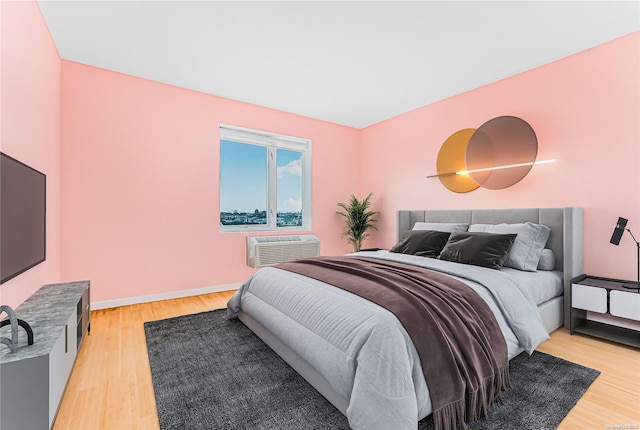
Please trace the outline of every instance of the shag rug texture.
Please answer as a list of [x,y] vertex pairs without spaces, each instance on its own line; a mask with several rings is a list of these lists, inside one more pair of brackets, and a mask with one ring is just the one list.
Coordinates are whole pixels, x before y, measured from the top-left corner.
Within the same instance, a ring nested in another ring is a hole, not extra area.
[[[177,429],[265,429],[309,430],[350,429],[346,418],[242,323],[236,319],[226,319],[226,309],[206,312],[144,323],[160,426],[162,430]],[[502,404],[495,404],[487,417],[469,425],[470,430],[541,429],[555,429],[601,372],[536,351],[531,357],[524,353],[510,360],[511,389],[501,394]],[[418,430],[433,430],[433,424],[430,416],[419,422]]]

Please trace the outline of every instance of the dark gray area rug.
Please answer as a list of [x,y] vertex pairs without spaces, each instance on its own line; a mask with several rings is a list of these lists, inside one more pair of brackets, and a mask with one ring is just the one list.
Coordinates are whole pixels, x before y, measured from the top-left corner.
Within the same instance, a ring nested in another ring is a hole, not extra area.
[[[161,429],[324,429],[349,429],[347,419],[256,336],[238,320],[226,320],[226,309],[207,312],[145,323],[146,338]],[[539,429],[555,429],[580,398],[600,372],[539,352],[534,352],[533,356],[522,354],[512,360],[510,366],[512,389],[502,393],[503,404],[494,405],[488,417],[469,426],[471,430]],[[419,430],[434,429],[430,416],[419,422]]]

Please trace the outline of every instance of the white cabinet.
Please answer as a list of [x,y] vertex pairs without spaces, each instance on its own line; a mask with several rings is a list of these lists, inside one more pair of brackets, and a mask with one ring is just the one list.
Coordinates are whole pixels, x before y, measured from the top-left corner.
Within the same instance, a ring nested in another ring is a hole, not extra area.
[[[90,316],[89,281],[45,285],[26,301],[14,310],[16,317],[28,323],[33,330],[34,344],[28,346],[24,329],[19,328],[19,348],[14,354],[4,345],[0,344],[0,428],[15,430],[46,430],[52,427],[82,340],[90,328],[89,318]],[[1,337],[9,337],[10,327],[5,325],[0,333]]]
[[56,415],[58,406],[62,398],[68,378],[71,372],[75,359],[77,350],[76,345],[75,327],[77,318],[75,312],[69,319],[58,339],[54,345],[49,355],[49,421],[51,425]]
[[640,321],[640,294],[626,291],[613,290],[609,292],[610,298],[610,313],[615,316],[623,318],[631,319],[636,321]]
[[634,284],[629,281],[582,275],[572,279],[571,292],[571,335],[575,332],[603,338],[633,346],[640,347],[640,324],[636,323],[640,320],[640,293],[636,290],[624,287]]
[[607,289],[579,284],[572,284],[572,305],[574,308],[603,313],[607,313]]

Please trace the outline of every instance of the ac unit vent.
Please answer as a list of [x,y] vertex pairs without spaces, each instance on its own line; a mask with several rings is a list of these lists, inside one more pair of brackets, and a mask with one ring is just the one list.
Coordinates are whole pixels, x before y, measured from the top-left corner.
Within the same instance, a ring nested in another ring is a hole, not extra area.
[[273,265],[283,262],[302,258],[315,257],[320,255],[320,240],[314,235],[310,234],[306,235],[263,236],[248,236],[246,239],[246,264],[250,267],[259,268]]
[[289,235],[285,236],[259,236],[255,238],[258,243],[268,243],[283,242],[287,242],[302,241],[301,237],[297,235]]

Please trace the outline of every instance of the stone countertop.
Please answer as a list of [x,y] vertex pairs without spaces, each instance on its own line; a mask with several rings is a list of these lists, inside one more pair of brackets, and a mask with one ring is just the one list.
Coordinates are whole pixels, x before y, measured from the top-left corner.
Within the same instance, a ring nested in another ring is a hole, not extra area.
[[[23,320],[29,324],[33,330],[34,340],[34,345],[27,345],[27,333],[22,327],[18,327],[19,348],[16,353],[12,353],[7,345],[0,344],[0,363],[7,363],[49,354],[71,316],[77,312],[77,304],[90,283],[89,281],[80,281],[67,283],[51,284],[43,286],[24,302],[14,310],[16,318]],[[10,325],[0,328],[0,337],[5,337],[11,339]],[[76,336],[76,326],[69,328],[71,336]]]

